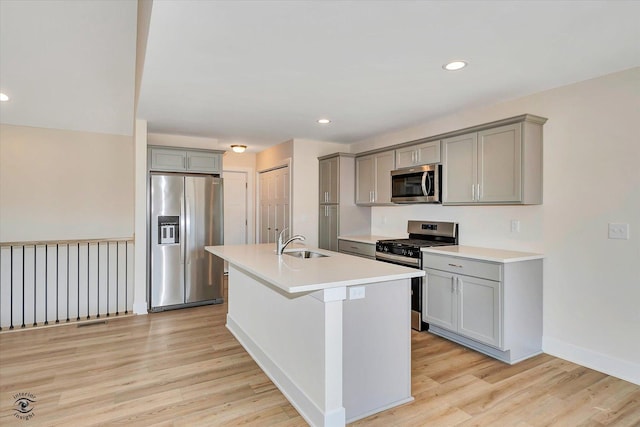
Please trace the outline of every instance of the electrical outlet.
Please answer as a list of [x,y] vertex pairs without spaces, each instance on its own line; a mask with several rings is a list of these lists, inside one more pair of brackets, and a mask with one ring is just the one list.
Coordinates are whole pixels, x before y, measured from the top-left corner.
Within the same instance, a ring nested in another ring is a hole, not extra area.
[[351,286],[353,287],[349,287],[349,298],[350,300],[363,299],[365,298],[365,287],[363,286]]
[[618,239],[629,240],[629,224],[623,223],[608,223],[608,239]]
[[511,220],[511,232],[515,233],[519,233],[520,231],[520,221],[518,220]]

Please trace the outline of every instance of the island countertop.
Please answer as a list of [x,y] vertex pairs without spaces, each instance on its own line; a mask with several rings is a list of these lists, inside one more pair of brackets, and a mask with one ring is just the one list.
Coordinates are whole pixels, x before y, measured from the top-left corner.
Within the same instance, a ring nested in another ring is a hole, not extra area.
[[275,244],[254,244],[252,245],[233,245],[211,246],[204,247],[209,252],[220,257],[239,268],[279,288],[288,293],[308,292],[332,288],[358,285],[424,276],[424,271],[326,250],[295,245],[290,246],[284,253],[305,249],[327,255],[327,257],[303,259],[284,254],[280,256],[275,254]]

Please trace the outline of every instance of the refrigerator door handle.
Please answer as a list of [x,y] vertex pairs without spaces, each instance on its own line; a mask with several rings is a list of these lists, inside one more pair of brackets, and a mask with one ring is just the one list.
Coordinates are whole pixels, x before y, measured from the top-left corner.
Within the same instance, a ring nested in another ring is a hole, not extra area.
[[[186,250],[185,249],[188,243],[189,238],[187,224],[188,222],[187,217],[188,213],[186,210],[184,201],[180,206],[180,231],[183,236],[180,241],[180,264],[184,266],[185,264],[185,254]],[[186,190],[184,194],[186,200]]]

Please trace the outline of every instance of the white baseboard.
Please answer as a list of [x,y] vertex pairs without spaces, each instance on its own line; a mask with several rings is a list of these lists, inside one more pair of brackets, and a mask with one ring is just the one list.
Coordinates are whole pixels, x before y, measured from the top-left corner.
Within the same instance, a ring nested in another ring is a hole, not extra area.
[[635,384],[640,385],[640,363],[636,363],[620,359],[588,349],[581,347],[547,336],[543,338],[543,351],[549,354],[572,362],[604,373],[624,380]]
[[233,319],[228,313],[226,326],[265,373],[273,382],[306,421],[312,426],[319,426],[328,427],[345,425],[345,412],[344,407],[325,414],[287,375],[284,371],[267,356],[264,352],[244,331]]
[[148,314],[148,305],[146,301],[142,301],[144,302],[135,302],[133,305],[132,309],[135,314],[138,315]]

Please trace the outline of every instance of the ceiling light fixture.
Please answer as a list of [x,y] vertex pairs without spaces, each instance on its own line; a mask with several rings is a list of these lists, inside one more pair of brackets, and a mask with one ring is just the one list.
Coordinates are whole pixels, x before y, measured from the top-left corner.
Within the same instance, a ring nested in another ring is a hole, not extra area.
[[247,146],[246,145],[234,144],[235,145],[231,145],[232,150],[237,153],[242,153],[246,150]]
[[4,102],[9,100],[9,96],[3,93],[0,93],[0,101]]
[[456,71],[465,68],[468,64],[466,61],[458,60],[454,61],[452,61],[444,65],[443,66],[442,68],[448,71]]
[[318,119],[317,122],[320,124],[327,124],[331,122],[329,119],[323,118],[322,119]]

